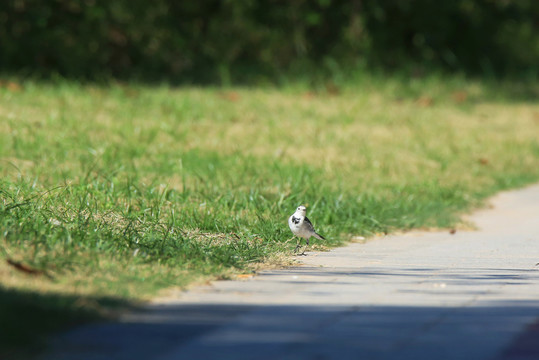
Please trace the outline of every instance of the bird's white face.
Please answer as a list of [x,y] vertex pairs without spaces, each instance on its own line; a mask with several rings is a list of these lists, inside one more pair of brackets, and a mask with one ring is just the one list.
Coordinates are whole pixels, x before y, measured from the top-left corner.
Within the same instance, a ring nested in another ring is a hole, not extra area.
[[297,212],[303,216],[307,215],[306,214],[306,207],[304,206],[299,206],[296,211]]

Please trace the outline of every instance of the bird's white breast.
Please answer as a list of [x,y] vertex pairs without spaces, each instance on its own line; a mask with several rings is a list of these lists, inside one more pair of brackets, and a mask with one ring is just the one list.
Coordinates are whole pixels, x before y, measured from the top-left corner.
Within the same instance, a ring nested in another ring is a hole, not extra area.
[[[296,234],[299,230],[300,229],[303,222],[303,218],[299,216],[296,215],[298,214],[294,214],[289,217],[288,222],[289,226],[292,231],[292,232]],[[297,219],[294,223],[294,220],[293,219]]]
[[[305,229],[304,224],[304,216],[299,215],[298,213],[295,213],[289,217],[288,222],[290,228],[293,233],[297,236],[305,238],[309,238],[311,236],[310,232]],[[298,219],[297,223],[293,222],[293,218],[294,218]]]

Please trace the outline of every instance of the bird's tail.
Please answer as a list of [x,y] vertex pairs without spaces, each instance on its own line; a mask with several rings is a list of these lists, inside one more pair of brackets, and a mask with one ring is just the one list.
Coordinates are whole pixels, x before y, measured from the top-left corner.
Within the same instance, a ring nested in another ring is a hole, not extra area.
[[315,232],[313,236],[318,239],[321,240],[326,240],[324,237],[319,234]]

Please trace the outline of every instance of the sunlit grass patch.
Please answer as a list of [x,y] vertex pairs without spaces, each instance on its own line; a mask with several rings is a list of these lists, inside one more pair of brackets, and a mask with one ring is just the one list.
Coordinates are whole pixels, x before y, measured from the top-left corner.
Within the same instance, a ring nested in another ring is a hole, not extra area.
[[[317,249],[340,245],[355,235],[367,236],[417,228],[447,228],[459,223],[459,215],[497,191],[530,183],[539,179],[539,104],[496,96],[486,83],[461,80],[427,79],[402,82],[389,79],[327,89],[292,85],[284,89],[236,88],[230,89],[131,85],[85,86],[65,81],[54,85],[25,81],[17,92],[0,87],[0,281],[6,288],[70,294],[79,297],[102,296],[126,299],[147,299],[166,288],[180,288],[218,278],[230,278],[269,266],[289,264],[295,243],[285,221],[299,204],[305,204],[317,230],[329,240],[323,243],[312,241]],[[47,276],[25,273],[9,265],[6,260],[19,262]]]

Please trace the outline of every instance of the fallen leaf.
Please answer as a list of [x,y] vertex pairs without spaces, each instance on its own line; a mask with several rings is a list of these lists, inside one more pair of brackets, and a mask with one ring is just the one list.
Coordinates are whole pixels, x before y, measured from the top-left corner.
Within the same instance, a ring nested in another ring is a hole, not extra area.
[[4,81],[0,82],[0,87],[4,87],[8,90],[12,92],[18,92],[22,90],[22,86],[19,84],[11,81],[7,82],[2,82]]
[[16,269],[22,272],[33,275],[42,275],[46,272],[39,270],[33,268],[28,265],[10,259],[6,259],[7,263],[12,266]]
[[487,165],[489,164],[489,160],[485,158],[479,158],[478,161],[481,165]]
[[468,97],[468,96],[467,92],[463,91],[457,91],[452,94],[452,99],[457,103],[461,103],[466,101]]
[[254,275],[252,274],[241,274],[237,275],[237,278],[240,279],[248,279],[254,277]]
[[223,93],[220,93],[219,96],[221,98],[232,102],[236,102],[241,99],[240,98],[239,94],[235,92],[227,92]]
[[433,101],[432,97],[426,96],[421,96],[416,100],[416,104],[422,107],[427,107],[432,106],[434,101]]
[[338,95],[340,94],[340,90],[338,86],[332,82],[328,82],[325,84],[326,90],[330,95]]
[[309,91],[305,93],[304,92],[303,97],[305,99],[311,99],[315,97],[315,93],[311,91]]

